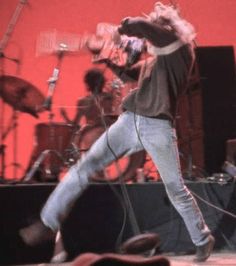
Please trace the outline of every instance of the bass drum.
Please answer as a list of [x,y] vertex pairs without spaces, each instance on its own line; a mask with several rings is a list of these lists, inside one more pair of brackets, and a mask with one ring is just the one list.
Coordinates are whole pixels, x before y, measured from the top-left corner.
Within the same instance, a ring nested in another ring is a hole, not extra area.
[[[102,171],[97,172],[96,174],[91,177],[91,180],[97,182],[105,182],[109,181],[111,182],[115,182],[119,181],[120,177],[121,177],[123,181],[127,182],[135,179],[137,169],[143,167],[145,161],[146,155],[146,151],[141,151],[133,154],[129,156],[124,156],[119,158],[117,162],[114,162],[109,165]],[[79,130],[75,135],[73,142],[73,146],[77,149],[79,156],[85,151],[89,150],[91,146],[102,134],[105,130],[102,125],[87,125]]]

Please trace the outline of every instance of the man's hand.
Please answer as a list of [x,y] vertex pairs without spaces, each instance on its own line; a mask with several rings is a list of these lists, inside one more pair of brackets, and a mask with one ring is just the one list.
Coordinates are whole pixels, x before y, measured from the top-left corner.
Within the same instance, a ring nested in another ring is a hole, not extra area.
[[118,33],[122,35],[123,33],[124,35],[124,30],[126,26],[127,25],[130,18],[131,17],[127,17],[123,19],[122,20],[119,27],[118,28]]
[[130,37],[133,36],[140,38],[144,38],[143,37],[141,33],[140,26],[142,26],[143,22],[146,23],[147,23],[147,19],[146,19],[142,17],[127,17],[122,20],[120,26],[118,27],[118,31],[120,35],[124,34]]

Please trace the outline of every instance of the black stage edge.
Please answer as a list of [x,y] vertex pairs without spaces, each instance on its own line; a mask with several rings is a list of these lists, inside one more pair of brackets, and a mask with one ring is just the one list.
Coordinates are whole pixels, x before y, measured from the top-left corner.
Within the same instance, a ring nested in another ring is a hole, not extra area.
[[[95,252],[102,253],[115,251],[115,247],[122,229],[122,225],[126,224],[122,236],[122,242],[133,235],[128,216],[124,221],[124,212],[119,198],[116,194],[120,195],[120,184],[114,184],[111,186],[107,184],[92,184],[78,201],[63,227],[63,235],[66,248],[70,255],[71,259],[85,252]],[[0,226],[0,265],[42,262],[47,262],[52,254],[54,245],[50,244],[34,249],[25,247],[16,234],[20,228],[29,224],[36,219],[43,204],[52,190],[54,189],[55,184],[46,184],[27,184],[5,185],[0,185],[0,209],[1,213]],[[140,227],[143,232],[148,231],[159,233],[161,240],[161,246],[159,252],[189,253],[194,251],[194,247],[190,239],[182,220],[173,208],[168,199],[162,183],[146,183],[142,184],[127,184],[126,186]],[[235,219],[207,205],[196,198],[202,211],[208,225],[216,238],[215,250],[236,250],[236,224]],[[236,214],[236,187],[234,182],[223,184],[204,182],[187,182],[186,184],[190,190],[212,204],[229,212]]]

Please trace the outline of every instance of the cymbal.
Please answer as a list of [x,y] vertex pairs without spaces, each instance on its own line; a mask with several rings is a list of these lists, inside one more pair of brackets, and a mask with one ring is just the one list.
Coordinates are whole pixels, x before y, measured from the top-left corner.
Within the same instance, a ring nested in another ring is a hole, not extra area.
[[45,98],[43,94],[33,85],[29,82],[17,77],[8,75],[2,75],[4,76],[0,76],[0,97],[2,97],[2,99],[16,110],[18,110],[22,112],[28,113],[34,116],[34,117],[38,117],[38,113],[45,100]]

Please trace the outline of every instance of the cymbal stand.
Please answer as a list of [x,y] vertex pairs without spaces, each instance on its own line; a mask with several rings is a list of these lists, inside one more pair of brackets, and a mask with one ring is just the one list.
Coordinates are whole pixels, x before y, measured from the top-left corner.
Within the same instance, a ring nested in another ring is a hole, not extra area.
[[[15,62],[15,63],[19,63],[19,60],[14,58],[7,57],[3,52],[7,45],[11,36],[15,26],[19,18],[24,6],[27,2],[27,0],[19,0],[17,4],[16,8],[12,16],[8,25],[5,33],[0,41],[0,59],[5,58]],[[1,119],[0,124],[1,128],[0,147],[1,163],[1,167],[0,178],[5,179],[5,151],[6,145],[4,144],[4,140],[9,131],[8,129],[6,134],[3,129],[4,125],[4,118],[3,120],[4,114],[4,104],[2,101],[1,105],[1,109],[0,112],[2,116]],[[14,166],[16,166],[17,165],[16,160],[16,150],[14,150]],[[3,63],[2,61],[1,71],[1,75],[4,75],[4,70]],[[14,141],[15,147],[16,145],[16,141],[17,133],[15,129]],[[11,129],[16,127],[16,120],[14,120],[13,125],[9,127]],[[14,177],[16,177],[16,170],[14,170]],[[15,113],[14,113],[14,118],[15,116],[16,118]],[[13,112],[16,112],[15,109]]]
[[[17,131],[16,127],[18,126],[17,121],[16,109],[15,111],[14,109],[13,113],[10,123],[5,131],[3,126],[1,126],[1,141],[0,148],[1,162],[1,170],[0,177],[1,179],[5,179],[5,171],[6,167],[5,160],[5,152],[6,146],[4,143],[4,141],[8,134],[11,130],[14,130],[14,135],[13,139],[14,143],[13,148],[14,160],[13,164],[14,168],[14,179],[16,179],[17,175],[17,169],[15,168],[19,168],[19,164],[17,162],[17,147],[16,143],[17,137]],[[0,124],[3,125],[3,119]],[[1,111],[2,115],[4,112],[5,111]]]
[[[0,140],[0,148],[1,164],[0,179],[4,180],[5,178],[5,150],[6,146],[4,143],[4,123],[5,111],[5,107],[2,99],[0,102],[0,135],[1,133]],[[3,57],[2,55],[1,57],[2,53],[3,55],[1,45],[0,48],[0,75],[4,75],[4,62]],[[0,89],[0,96],[1,94],[1,87]]]
[[18,162],[18,157],[17,159],[18,151],[18,147],[17,143],[18,137],[18,111],[14,109],[13,112],[13,121],[12,128],[14,128],[13,137],[13,143],[14,141],[13,150],[13,164],[12,162],[13,168],[13,175],[14,179],[17,179],[18,169],[19,169],[21,165]]
[[64,56],[64,52],[66,51],[67,47],[65,44],[60,44],[60,49],[57,54],[57,64],[53,71],[53,73],[51,77],[49,78],[48,83],[48,94],[46,99],[43,105],[43,107],[47,110],[51,112],[52,100],[57,82],[59,78],[60,69],[62,62],[62,60]]
[[1,127],[0,130],[1,134],[0,149],[1,163],[1,167],[0,178],[5,179],[5,171],[6,167],[5,160],[5,152],[6,146],[4,143],[4,141],[12,129],[13,131],[13,162],[12,164],[14,168],[13,174],[13,178],[17,180],[18,167],[19,169],[20,165],[17,161],[18,149],[17,145],[18,133],[17,129],[18,125],[18,111],[14,109],[13,108],[13,113],[9,123],[6,129],[4,129],[4,119],[5,107],[3,102],[2,101],[1,112],[1,119],[0,123]]
[[12,164],[14,168],[13,173],[13,179],[17,179],[18,169],[20,165],[17,161],[17,156],[18,152],[17,145],[18,133],[17,129],[18,125],[18,111],[14,109],[11,117],[9,123],[5,129],[4,126],[5,121],[4,123],[5,106],[3,102],[1,104],[1,109],[0,114],[1,112],[0,130],[1,134],[0,141],[0,146],[1,166],[0,179],[6,180],[5,179],[5,171],[6,167],[5,158],[5,152],[6,146],[4,142],[9,133],[13,130],[13,162]]
[[1,134],[0,143],[0,150],[1,162],[1,166],[0,179],[5,179],[5,151],[6,145],[4,143],[4,132],[3,128],[4,122],[4,105],[2,101],[1,102],[1,113],[0,130]]
[[[52,101],[57,82],[59,78],[60,69],[64,55],[65,50],[66,52],[67,46],[64,44],[60,44],[60,49],[58,53],[57,54],[57,63],[53,71],[52,75],[48,80],[48,92],[47,97],[43,105],[43,108],[49,111],[48,117],[49,123],[49,139],[50,139],[49,143],[53,143],[54,135],[55,134],[53,126],[53,119],[54,115],[52,109]],[[47,156],[50,155],[51,152],[56,154],[56,155],[60,157],[60,155],[57,151],[52,148],[54,147],[48,147],[50,148],[43,151],[42,151],[27,173],[26,174],[25,178],[22,180],[27,182],[31,180],[38,169]]]

